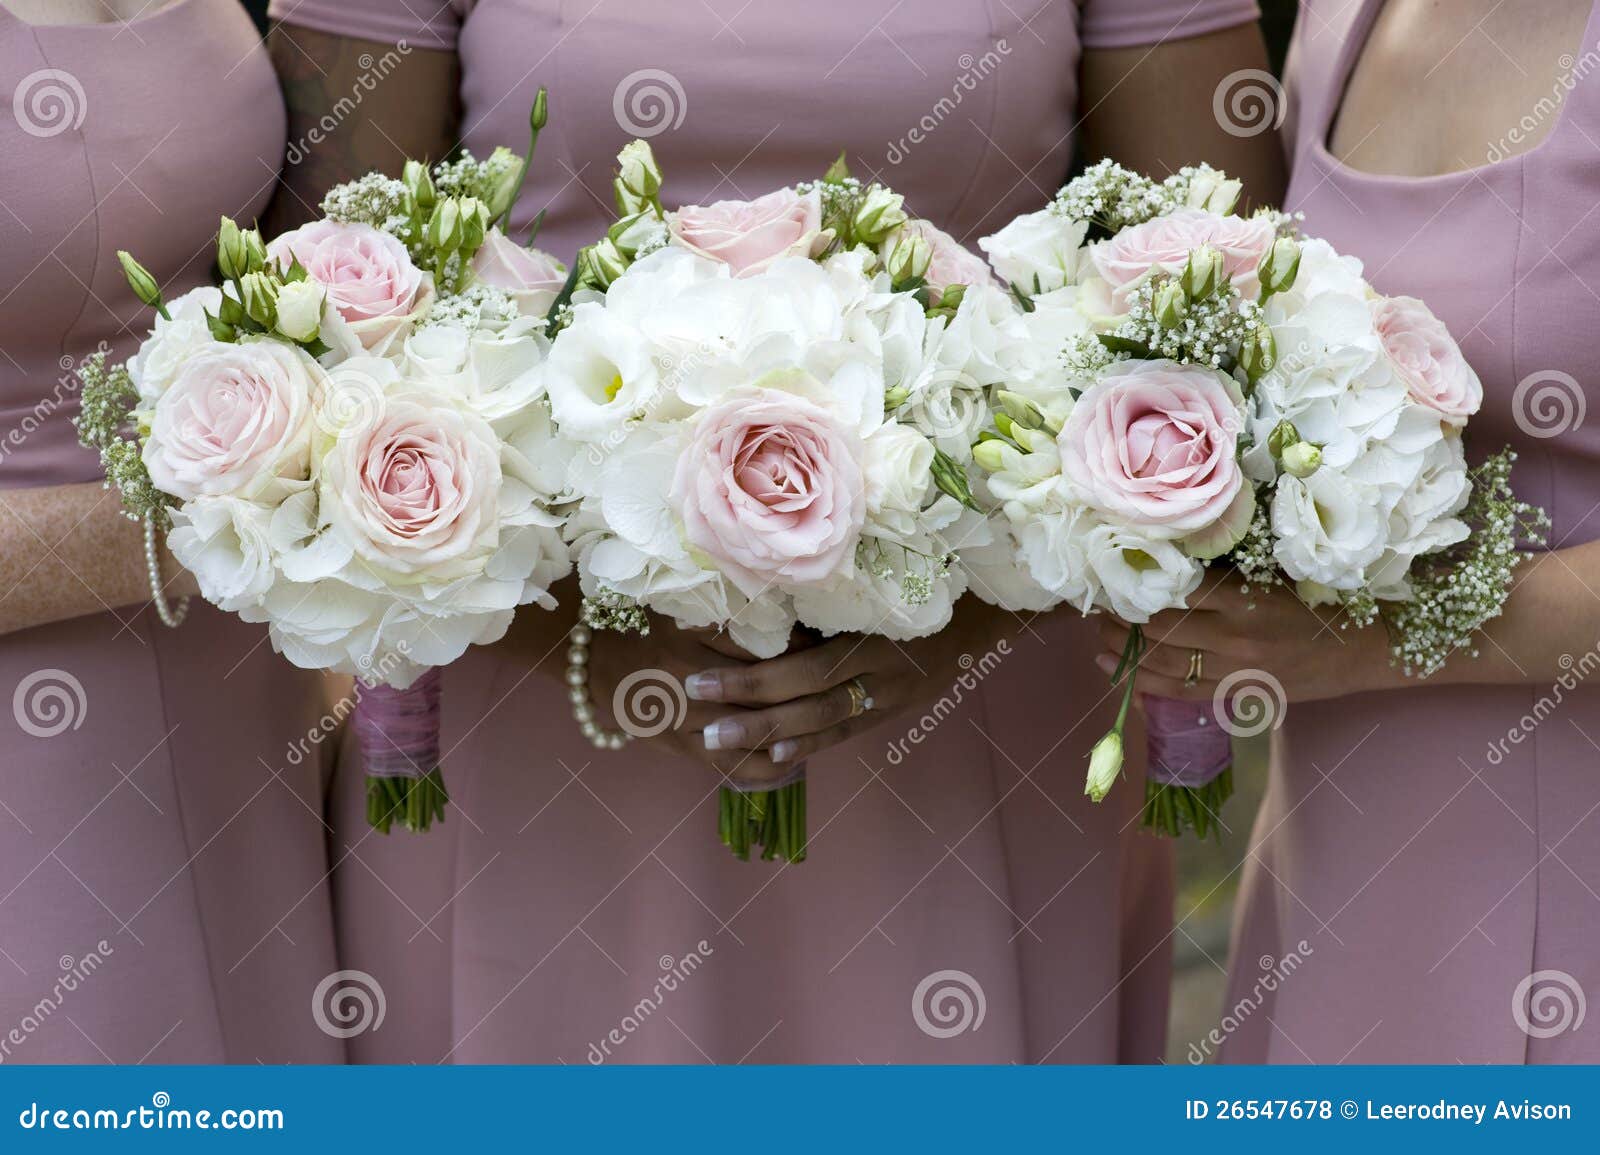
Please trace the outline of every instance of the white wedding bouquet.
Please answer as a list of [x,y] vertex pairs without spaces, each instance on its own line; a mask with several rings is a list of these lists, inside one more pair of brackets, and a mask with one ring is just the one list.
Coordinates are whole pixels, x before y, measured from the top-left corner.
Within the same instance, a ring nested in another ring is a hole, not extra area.
[[[973,504],[965,483],[971,445],[985,417],[984,390],[995,378],[990,313],[1012,315],[1016,309],[979,261],[933,227],[908,219],[900,196],[879,185],[862,186],[837,163],[823,179],[746,200],[664,210],[660,172],[644,141],[623,149],[616,189],[620,218],[606,238],[579,254],[577,287],[596,297],[566,308],[543,375],[558,434],[572,446],[568,493],[576,503],[568,525],[590,625],[643,629],[647,609],[687,627],[716,627],[756,658],[783,654],[797,625],[825,636],[851,630],[908,640],[942,630],[967,583],[948,536]],[[722,792],[721,839],[742,858],[754,844],[791,862],[804,856],[804,780],[766,793]],[[596,727],[581,682],[573,688],[578,719],[594,742],[617,741]]]
[[[411,161],[399,181],[375,173],[328,193],[323,218],[271,240],[224,218],[216,241],[221,283],[166,302],[153,278],[127,254],[121,254],[133,291],[159,314],[149,335],[126,365],[107,366],[103,355],[86,365],[81,438],[101,450],[108,478],[146,528],[151,557],[160,531],[207,601],[248,621],[267,623],[273,647],[297,666],[356,675],[362,685],[353,720],[368,767],[368,817],[377,828],[426,829],[448,800],[439,771],[439,667],[503,635],[520,605],[555,606],[548,589],[571,570],[554,503],[564,479],[540,370],[548,352],[547,315],[567,274],[552,258],[508,240],[499,228],[527,166],[523,158],[501,149],[484,162],[466,156],[433,168]],[[545,117],[542,93],[532,120],[535,139]]]
[[[1000,547],[962,553],[976,589],[1015,609],[1069,603],[1083,612],[1106,608],[1134,626],[1116,679],[1126,679],[1120,719],[1092,754],[1087,792],[1103,798],[1121,767],[1122,724],[1144,640],[1138,625],[1162,610],[1184,607],[1207,565],[1232,564],[1248,584],[1289,584],[1308,605],[1343,607],[1346,625],[1387,624],[1396,661],[1409,672],[1430,673],[1499,612],[1509,590],[1519,537],[1536,537],[1543,516],[1510,493],[1510,450],[1468,467],[1462,432],[1483,398],[1480,382],[1444,325],[1414,298],[1381,296],[1363,278],[1361,264],[1318,239],[1300,237],[1292,217],[1266,209],[1246,218],[1234,212],[1240,184],[1202,165],[1157,182],[1102,161],[1065,186],[1048,208],[1019,218],[980,243],[1043,343],[996,399],[973,459],[986,477],[973,487],[996,507]],[[1208,831],[1231,788],[1228,718],[1234,703],[1219,700],[1210,711],[1151,697],[1146,703],[1152,744],[1144,821],[1162,832]]]

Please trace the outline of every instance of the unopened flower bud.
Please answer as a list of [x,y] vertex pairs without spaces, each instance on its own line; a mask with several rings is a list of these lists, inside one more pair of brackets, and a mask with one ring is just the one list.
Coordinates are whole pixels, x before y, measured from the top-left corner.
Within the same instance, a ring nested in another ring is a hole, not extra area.
[[241,231],[244,244],[247,271],[253,272],[264,268],[267,263],[267,255],[265,243],[259,229],[254,228]]
[[624,146],[618,155],[619,179],[634,196],[648,202],[658,194],[661,187],[662,174],[649,143],[641,139],[634,139]]
[[1184,289],[1192,301],[1200,301],[1211,297],[1221,286],[1226,275],[1222,254],[1207,244],[1192,251],[1181,278]]
[[276,300],[279,287],[269,273],[262,271],[247,273],[240,281],[241,301],[245,312],[249,318],[267,329],[273,329],[276,321]]
[[1293,423],[1287,420],[1281,420],[1270,433],[1268,439],[1268,450],[1274,458],[1281,458],[1287,448],[1301,440],[1299,433]]
[[960,283],[953,283],[945,286],[938,296],[938,300],[929,310],[929,316],[937,316],[954,317],[958,311],[965,296],[967,286]]
[[460,247],[462,234],[461,223],[461,203],[456,197],[446,197],[436,204],[426,226],[425,235],[428,244],[437,252],[441,254],[452,252]]
[[437,200],[436,189],[430,172],[426,164],[415,160],[406,160],[403,170],[402,181],[416,209],[423,214],[430,212]]
[[1322,462],[1322,450],[1312,442],[1298,441],[1284,448],[1281,457],[1282,465],[1286,472],[1297,478],[1305,478],[1316,472]]
[[137,299],[147,306],[154,307],[165,317],[167,314],[160,289],[153,276],[126,251],[118,250],[117,255],[126,279]]
[[1291,238],[1278,238],[1257,269],[1263,297],[1287,291],[1292,288],[1297,277],[1301,256],[1301,246]]
[[886,261],[886,267],[893,283],[898,284],[908,281],[923,278],[926,274],[931,263],[931,247],[926,239],[919,234],[903,234],[895,243]]
[[1006,453],[1008,448],[1004,442],[997,440],[983,440],[973,448],[973,458],[980,467],[989,472],[999,472],[1007,467]]
[[597,289],[606,289],[627,270],[629,262],[610,239],[606,238],[580,251],[580,276],[585,283]]
[[882,186],[874,184],[868,191],[855,212],[852,222],[852,229],[856,239],[860,242],[871,245],[877,245],[906,223],[908,218],[903,208],[904,197]]
[[1004,413],[1010,420],[1026,429],[1041,428],[1045,423],[1045,415],[1033,401],[1016,393],[1005,390],[999,390],[996,395]]
[[1092,749],[1086,781],[1085,794],[1098,804],[1105,797],[1115,783],[1123,764],[1123,738],[1118,730],[1113,729],[1101,738]]
[[1167,280],[1156,289],[1152,301],[1152,311],[1158,324],[1167,329],[1174,329],[1181,325],[1189,310],[1189,299],[1182,285],[1176,280]]
[[248,253],[243,234],[236,222],[229,217],[221,217],[217,236],[217,263],[223,277],[229,280],[237,279],[249,272]]
[[1226,216],[1233,211],[1242,190],[1242,182],[1228,178],[1220,171],[1203,167],[1191,174],[1186,199],[1187,206]]
[[614,201],[620,217],[629,218],[636,216],[647,208],[650,203],[647,199],[637,195],[626,185],[621,177],[617,176],[613,180]]
[[311,342],[319,336],[325,293],[320,286],[308,280],[288,283],[278,290],[276,301],[276,331],[295,342]]
[[1272,370],[1277,362],[1276,344],[1270,327],[1264,324],[1258,324],[1249,332],[1241,343],[1239,361],[1249,380],[1253,382]]
[[541,131],[546,125],[548,120],[548,101],[547,90],[541,86],[538,90],[530,110],[530,128],[535,132]]
[[486,164],[487,170],[498,174],[490,188],[486,190],[485,205],[487,220],[497,220],[508,211],[519,189],[522,178],[522,160],[504,146],[497,146]]

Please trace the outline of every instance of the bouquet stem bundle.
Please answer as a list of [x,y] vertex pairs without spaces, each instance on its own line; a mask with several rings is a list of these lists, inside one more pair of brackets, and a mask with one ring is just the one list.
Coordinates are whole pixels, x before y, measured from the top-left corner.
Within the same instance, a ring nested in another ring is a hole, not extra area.
[[806,859],[806,780],[801,779],[768,791],[743,791],[724,786],[719,792],[719,835],[723,844],[739,859],[748,861],[752,845],[761,847],[760,859],[767,861],[780,858],[789,863],[800,863]]

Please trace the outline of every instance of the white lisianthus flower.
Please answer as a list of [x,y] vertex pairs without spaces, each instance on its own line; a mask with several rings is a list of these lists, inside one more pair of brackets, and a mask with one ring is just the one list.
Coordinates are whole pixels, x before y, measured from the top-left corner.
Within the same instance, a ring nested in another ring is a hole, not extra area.
[[1083,254],[1082,247],[1088,226],[1086,222],[1073,220],[1049,208],[1017,217],[995,234],[979,239],[978,245],[987,255],[991,265],[1002,280],[1029,295],[1051,292],[1076,281]]
[[1303,480],[1286,474],[1279,480],[1271,505],[1271,526],[1276,537],[1273,554],[1286,573],[1296,581],[1311,581],[1333,589],[1349,590],[1361,587],[1365,568],[1380,557],[1387,543],[1387,521],[1373,488],[1356,484],[1336,469],[1325,466]]
[[171,320],[157,316],[150,334],[127,363],[128,374],[139,392],[141,408],[151,408],[171,384],[192,354],[207,345],[217,343],[211,335],[205,317],[206,312],[216,317],[221,305],[222,293],[215,287],[203,286],[167,303]]
[[1141,623],[1163,610],[1183,606],[1188,595],[1198,587],[1205,567],[1187,555],[1173,542],[1145,535],[1131,529],[1102,524],[1091,527],[1083,536],[1082,547],[1090,570],[1112,612],[1130,623]]
[[322,320],[326,291],[312,280],[287,283],[279,290],[276,301],[276,331],[292,341],[309,342],[318,336]]
[[565,435],[579,441],[599,441],[630,421],[651,417],[661,385],[659,374],[638,331],[615,320],[602,302],[579,305],[572,323],[552,346],[545,373],[545,384],[555,418]]
[[173,509],[173,525],[166,542],[180,564],[194,575],[204,599],[232,613],[246,606],[258,604],[278,580],[278,570],[273,557],[268,532],[273,513],[272,508],[230,496],[196,498]]

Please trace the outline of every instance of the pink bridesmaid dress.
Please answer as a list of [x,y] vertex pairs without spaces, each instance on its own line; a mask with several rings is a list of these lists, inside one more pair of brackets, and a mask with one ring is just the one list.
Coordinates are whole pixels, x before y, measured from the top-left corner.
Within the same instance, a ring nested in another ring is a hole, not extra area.
[[[597,753],[577,733],[563,689],[487,649],[446,671],[446,771],[457,807],[445,826],[422,838],[395,836],[359,869],[338,871],[341,948],[351,964],[379,975],[391,997],[385,1029],[349,1040],[360,1061],[725,1062],[1154,1062],[1163,1054],[1172,897],[1170,847],[1136,832],[1137,778],[1099,809],[1082,798],[1086,752],[1110,717],[1106,679],[1090,662],[1094,630],[1070,614],[1019,622],[1008,653],[974,691],[948,690],[950,714],[913,746],[906,716],[809,762],[812,853],[803,867],[734,862],[716,840],[713,777],[642,747]],[[745,197],[821,173],[842,147],[861,178],[880,177],[967,244],[1053,195],[1071,163],[1079,47],[1125,46],[1217,30],[1255,18],[1254,2],[1024,3],[760,0],[719,6],[631,1],[480,0],[439,9],[387,0],[278,0],[276,17],[325,32],[459,52],[465,144],[481,157],[497,144],[525,147],[525,116],[539,84],[550,88],[552,116],[512,228],[518,236],[547,209],[540,245],[567,259],[609,223],[614,153],[632,132],[651,135],[674,204]],[[362,836],[359,777],[342,763],[340,842]]]
[[[1600,686],[1580,684],[1594,662],[1595,637],[1574,635],[1571,669],[1550,670],[1545,684],[1422,688],[1292,705],[1276,738],[1272,774],[1240,895],[1228,1005],[1237,1024],[1222,1055],[1239,1062],[1600,1062],[1600,1035],[1593,1023],[1600,974]],[[1581,420],[1585,389],[1600,377],[1600,220],[1600,90],[1577,82],[1544,141],[1523,154],[1456,173],[1416,178],[1356,172],[1331,156],[1326,143],[1342,92],[1381,7],[1373,1],[1308,0],[1291,54],[1291,90],[1296,106],[1289,208],[1305,211],[1305,229],[1360,259],[1380,292],[1420,296],[1450,326],[1483,381],[1486,401],[1469,428],[1469,453],[1479,457],[1510,443],[1520,455],[1513,480],[1521,496],[1551,514],[1550,545],[1572,546],[1600,536],[1600,424]],[[1517,399],[1520,382],[1564,392],[1567,418]],[[1599,5],[1575,51],[1592,51],[1600,35]],[[1292,974],[1262,983],[1293,956]]]
[[[323,714],[318,676],[293,669],[272,652],[264,631],[197,604],[181,629],[165,629],[148,606],[132,606],[0,636],[0,765],[0,1062],[341,1062],[344,1044],[317,1026],[311,997],[324,977],[337,970],[329,894],[323,771],[318,752],[291,754]],[[276,180],[285,135],[281,96],[251,20],[232,0],[176,0],[126,24],[37,26],[0,7],[0,275],[0,488],[51,486],[98,480],[98,461],[75,443],[71,364],[103,344],[126,357],[151,321],[123,282],[114,251],[131,248],[175,296],[208,276],[210,234],[224,211],[248,220],[264,206]]]

